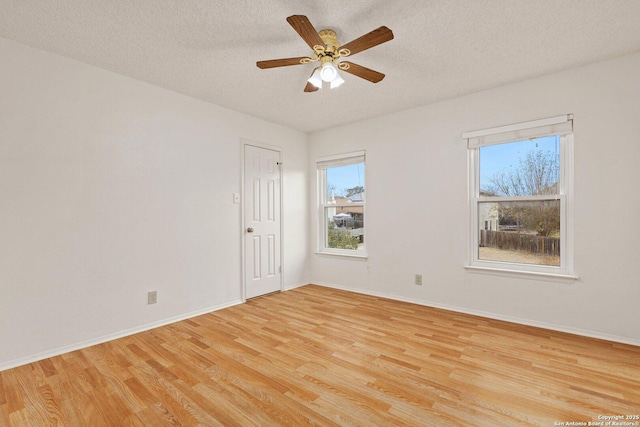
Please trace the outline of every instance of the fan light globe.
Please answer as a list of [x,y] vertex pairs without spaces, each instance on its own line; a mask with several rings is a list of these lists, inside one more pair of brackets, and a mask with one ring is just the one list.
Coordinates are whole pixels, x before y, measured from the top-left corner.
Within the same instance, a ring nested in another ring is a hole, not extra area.
[[343,84],[345,81],[340,75],[336,73],[336,77],[332,82],[331,80],[330,87],[331,89],[336,88]]
[[324,64],[323,62],[320,72],[321,79],[326,82],[332,82],[338,76],[338,72],[336,67],[331,63],[329,62],[325,62]]
[[308,82],[315,86],[315,87],[320,88],[322,87],[322,81],[320,67],[317,67],[311,76],[308,80]]

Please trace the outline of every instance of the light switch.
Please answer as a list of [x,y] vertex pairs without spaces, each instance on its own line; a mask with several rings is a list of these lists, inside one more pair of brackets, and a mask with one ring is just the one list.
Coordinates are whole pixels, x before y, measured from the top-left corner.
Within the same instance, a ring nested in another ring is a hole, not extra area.
[[240,202],[240,193],[233,193],[233,201],[235,204],[239,204]]

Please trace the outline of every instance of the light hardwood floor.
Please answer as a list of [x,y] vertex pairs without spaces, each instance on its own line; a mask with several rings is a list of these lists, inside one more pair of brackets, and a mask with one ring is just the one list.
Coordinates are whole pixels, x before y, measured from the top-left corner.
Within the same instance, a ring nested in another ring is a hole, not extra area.
[[560,333],[312,285],[251,300],[245,304],[9,370],[0,373],[0,426],[157,426],[172,425],[235,426],[304,425],[409,426],[473,426],[560,425],[555,423],[598,421],[598,416],[640,414],[640,348]]

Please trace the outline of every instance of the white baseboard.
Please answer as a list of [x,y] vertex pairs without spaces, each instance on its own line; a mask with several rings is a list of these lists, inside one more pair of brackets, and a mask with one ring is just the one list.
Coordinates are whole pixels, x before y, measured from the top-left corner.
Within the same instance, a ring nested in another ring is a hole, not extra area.
[[304,286],[308,285],[310,283],[306,282],[302,282],[304,283],[300,283],[289,286],[285,286],[283,290],[286,291],[287,291],[298,288]]
[[[453,306],[425,301],[396,295],[318,282],[314,282],[315,285],[400,301],[482,317],[551,330],[631,345],[640,346],[640,340],[603,333],[541,322]],[[122,331],[96,338],[61,347],[44,352],[13,360],[0,364],[0,371],[2,371],[23,365],[106,342],[177,322],[237,305],[242,303],[241,299],[223,304],[207,308]],[[308,283],[301,283],[286,287],[285,291],[308,285]]]
[[636,346],[640,346],[640,340],[593,331],[542,322],[497,314],[493,313],[425,301],[412,298],[360,289],[319,282],[314,282],[315,285],[336,289],[395,300],[430,307],[467,314],[529,326],[587,337]]
[[133,328],[102,336],[98,338],[82,341],[71,345],[60,347],[40,353],[13,360],[0,364],[0,371],[2,371],[41,360],[89,347],[95,345],[132,335],[138,333],[180,321],[234,306],[242,303],[241,299],[230,302],[172,317]]

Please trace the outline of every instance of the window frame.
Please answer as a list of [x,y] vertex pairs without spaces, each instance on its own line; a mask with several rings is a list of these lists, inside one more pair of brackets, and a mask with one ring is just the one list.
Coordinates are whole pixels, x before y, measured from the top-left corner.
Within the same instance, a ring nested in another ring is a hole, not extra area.
[[[317,205],[318,209],[317,214],[317,224],[318,228],[317,239],[317,252],[318,254],[367,259],[366,218],[366,196],[362,202],[340,203],[328,203],[328,198],[326,193],[327,183],[326,172],[328,168],[362,163],[364,166],[364,185],[366,194],[366,170],[367,172],[365,151],[352,152],[318,158],[316,162],[318,189]],[[358,250],[333,248],[328,247],[328,230],[327,217],[325,214],[326,209],[341,207],[361,207],[363,214],[363,233],[365,236],[362,249],[356,249]]]
[[[545,119],[471,132],[463,133],[463,139],[467,142],[468,160],[469,241],[468,261],[464,268],[503,273],[511,273],[573,279],[578,279],[574,272],[573,223],[573,115],[569,114]],[[480,229],[478,211],[481,203],[498,202],[538,201],[556,200],[560,201],[560,266],[550,266],[479,259],[479,239]],[[480,147],[520,141],[559,134],[559,177],[557,194],[545,195],[505,197],[480,196]]]

